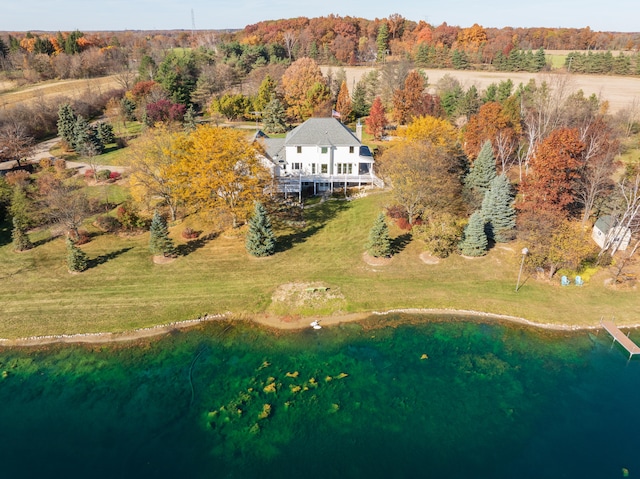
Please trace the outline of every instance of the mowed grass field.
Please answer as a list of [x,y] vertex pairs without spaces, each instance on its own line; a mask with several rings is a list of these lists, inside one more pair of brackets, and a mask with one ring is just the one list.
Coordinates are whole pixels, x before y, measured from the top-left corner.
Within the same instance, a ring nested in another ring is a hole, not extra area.
[[[148,233],[128,237],[100,234],[82,247],[91,260],[91,268],[79,275],[67,272],[64,241],[60,237],[50,240],[46,232],[31,237],[40,243],[35,249],[21,253],[14,252],[8,238],[8,224],[4,225],[0,250],[0,338],[14,338],[42,335],[94,332],[118,332],[196,318],[202,315],[229,312],[235,318],[248,318],[264,313],[310,316],[379,311],[401,308],[447,308],[482,311],[524,317],[535,322],[594,327],[600,318],[615,316],[620,323],[637,323],[638,299],[636,290],[618,290],[603,286],[606,270],[594,275],[584,287],[560,287],[557,280],[549,282],[525,275],[519,293],[514,292],[523,244],[510,244],[495,248],[484,258],[468,259],[455,255],[433,266],[420,261],[423,245],[392,225],[391,230],[399,245],[399,251],[386,266],[371,266],[363,260],[364,246],[374,219],[389,201],[388,194],[380,193],[352,201],[329,201],[305,210],[307,225],[301,229],[278,229],[280,251],[273,257],[257,259],[247,255],[242,234],[221,234],[209,240],[198,240],[188,246],[180,234],[186,223],[172,228],[172,235],[183,253],[169,264],[154,264],[148,250]],[[329,288],[325,302],[321,297],[311,306],[274,303],[273,296],[278,288],[292,283],[313,284]]]

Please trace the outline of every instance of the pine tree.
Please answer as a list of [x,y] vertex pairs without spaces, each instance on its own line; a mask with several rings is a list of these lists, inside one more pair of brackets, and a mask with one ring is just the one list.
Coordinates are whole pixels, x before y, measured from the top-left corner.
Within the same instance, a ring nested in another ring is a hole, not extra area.
[[511,192],[511,186],[508,179],[505,175],[499,175],[492,180],[483,200],[481,212],[488,226],[488,236],[496,242],[501,243],[507,242],[513,238],[513,233],[516,223],[516,212],[513,205],[514,201]]
[[60,106],[58,112],[58,120],[57,122],[58,134],[66,144],[70,147],[73,145],[75,136],[74,131],[75,123],[76,125],[77,116],[70,104],[67,103]]
[[249,254],[259,257],[269,256],[275,254],[276,238],[273,232],[270,220],[264,207],[261,203],[257,202],[255,206],[254,214],[249,221],[249,230],[246,239],[246,248]]
[[369,115],[370,105],[367,104],[367,93],[365,84],[360,80],[356,85],[353,92],[352,99],[352,107],[353,113],[356,118],[360,118]]
[[14,221],[18,223],[21,228],[25,229],[32,225],[31,202],[23,186],[15,185],[9,209],[9,214],[13,217]]
[[183,128],[185,132],[190,132],[196,129],[197,124],[196,123],[196,115],[195,110],[192,103],[187,109],[183,121]]
[[465,185],[476,192],[483,198],[485,193],[489,188],[491,182],[496,176],[496,164],[491,143],[488,139],[483,145],[470,171],[465,178]]
[[81,272],[86,270],[88,265],[87,256],[81,249],[76,246],[70,238],[66,238],[67,256],[67,264],[69,272]]
[[391,241],[387,224],[383,213],[380,213],[376,219],[372,228],[369,234],[369,241],[367,245],[367,250],[370,255],[376,257],[382,257],[389,258],[392,254]]
[[12,237],[14,250],[19,251],[24,251],[33,248],[33,244],[31,243],[23,225],[14,217],[13,222]]
[[263,121],[265,132],[270,133],[284,133],[287,129],[284,119],[285,117],[285,109],[279,99],[273,98],[266,106],[263,112]]
[[376,41],[377,47],[377,61],[383,63],[386,57],[389,43],[389,31],[387,23],[383,22],[380,26],[378,32]]
[[101,154],[104,150],[104,145],[98,136],[96,129],[82,116],[78,116],[73,129],[73,136],[71,144],[75,151],[83,155],[88,156]]
[[487,251],[488,241],[485,229],[485,221],[480,211],[476,211],[471,216],[468,224],[464,231],[463,238],[459,245],[462,254],[466,256],[476,257],[485,255]]
[[157,255],[169,256],[173,253],[174,249],[173,241],[168,237],[168,228],[165,219],[156,211],[154,214],[150,227],[150,236],[149,247],[152,254]]

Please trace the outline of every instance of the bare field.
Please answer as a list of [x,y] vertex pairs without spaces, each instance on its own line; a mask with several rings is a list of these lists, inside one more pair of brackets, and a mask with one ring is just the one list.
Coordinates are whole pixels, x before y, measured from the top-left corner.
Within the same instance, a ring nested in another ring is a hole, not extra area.
[[8,81],[4,81],[0,82],[0,108],[37,100],[48,100],[60,96],[74,97],[87,92],[95,92],[96,94],[120,88],[115,75],[105,77],[74,80],[67,80],[47,82],[29,86],[13,91],[6,91],[15,88],[15,83]]
[[[640,78],[636,77],[607,76],[603,75],[581,75],[562,73],[491,72],[482,71],[428,69],[424,71],[428,77],[429,85],[434,85],[447,74],[459,80],[463,87],[467,89],[473,85],[481,91],[491,84],[504,80],[511,79],[515,85],[528,83],[530,79],[534,79],[539,85],[543,80],[552,85],[556,84],[559,79],[567,78],[569,91],[575,91],[582,89],[586,96],[594,94],[600,98],[609,102],[609,112],[615,113],[631,105],[634,100],[640,101]],[[371,67],[345,67],[348,88],[352,90],[355,84],[364,74],[372,69]],[[341,67],[321,67],[324,74],[331,68],[335,74]]]

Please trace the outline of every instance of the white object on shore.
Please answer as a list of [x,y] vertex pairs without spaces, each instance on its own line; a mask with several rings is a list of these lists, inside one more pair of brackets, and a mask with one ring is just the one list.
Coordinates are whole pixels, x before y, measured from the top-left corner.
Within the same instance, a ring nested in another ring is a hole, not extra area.
[[310,326],[314,329],[321,329],[322,327],[319,323],[319,322],[320,321],[316,320],[312,322],[311,321]]

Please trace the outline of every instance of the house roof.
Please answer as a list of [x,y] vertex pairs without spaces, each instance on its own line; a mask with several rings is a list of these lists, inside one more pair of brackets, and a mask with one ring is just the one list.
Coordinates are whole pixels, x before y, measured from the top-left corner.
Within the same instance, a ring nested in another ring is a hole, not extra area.
[[350,129],[334,118],[310,118],[287,134],[285,140],[285,146],[310,146],[314,145],[321,146],[360,146],[360,142]]
[[606,234],[613,226],[615,222],[615,219],[610,215],[599,217],[594,226],[601,231]]

